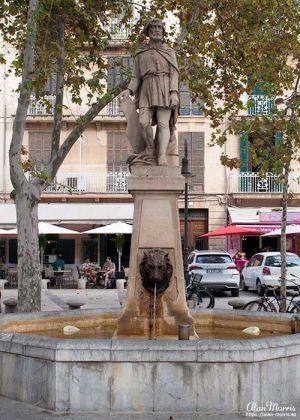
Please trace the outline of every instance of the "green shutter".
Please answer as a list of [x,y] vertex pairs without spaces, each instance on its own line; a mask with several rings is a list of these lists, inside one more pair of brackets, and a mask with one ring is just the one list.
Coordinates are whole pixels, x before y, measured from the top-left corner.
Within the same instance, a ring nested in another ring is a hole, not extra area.
[[262,88],[258,85],[256,85],[254,89],[251,91],[251,95],[254,95],[261,96],[265,95],[265,93]]
[[[240,135],[240,158],[241,162],[240,171],[240,190],[243,192],[247,192],[248,188],[247,189],[248,183],[246,172],[248,172],[248,136],[245,132]],[[243,176],[243,173],[245,173],[245,176]]]
[[[283,133],[279,131],[278,130],[275,134],[274,138],[275,140],[275,147],[279,146],[283,139]],[[277,181],[276,180],[275,187],[275,192],[282,192],[282,183]]]
[[246,133],[242,133],[240,136],[240,159],[242,162],[240,168],[240,172],[248,172],[248,136]]
[[278,131],[275,134],[275,146],[278,146],[282,141],[283,137],[283,133]]

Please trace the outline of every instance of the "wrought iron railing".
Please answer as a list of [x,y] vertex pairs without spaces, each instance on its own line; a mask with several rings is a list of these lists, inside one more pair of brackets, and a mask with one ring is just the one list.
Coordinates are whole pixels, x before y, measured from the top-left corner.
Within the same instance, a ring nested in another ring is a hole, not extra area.
[[120,108],[119,98],[117,97],[116,96],[107,106],[107,114],[111,116],[123,115],[122,114]]
[[[268,173],[262,176],[256,172],[244,172],[237,174],[231,174],[229,177],[229,193],[254,193],[258,194],[263,193],[282,193],[282,183],[278,176],[271,173]],[[292,171],[289,177],[289,191],[298,194],[300,193],[300,172]]]
[[30,115],[52,115],[54,110],[55,102],[55,95],[47,95],[49,96],[45,96],[42,100],[38,100],[34,97],[36,96],[31,96],[30,101],[28,113]]
[[123,40],[128,39],[129,36],[131,32],[133,24],[133,20],[130,20],[128,24],[120,24],[120,19],[119,17],[115,17],[110,19],[109,25],[109,29],[111,34],[112,39],[117,40]]
[[127,193],[128,191],[127,184],[128,172],[124,171],[109,171],[106,173],[84,173],[80,174],[76,173],[58,173],[54,181],[46,188],[45,192],[50,193],[73,193],[71,192],[80,193]]
[[247,100],[253,102],[253,106],[249,107],[247,111],[249,116],[250,115],[269,115],[271,112],[274,105],[275,96],[257,95],[249,95]]

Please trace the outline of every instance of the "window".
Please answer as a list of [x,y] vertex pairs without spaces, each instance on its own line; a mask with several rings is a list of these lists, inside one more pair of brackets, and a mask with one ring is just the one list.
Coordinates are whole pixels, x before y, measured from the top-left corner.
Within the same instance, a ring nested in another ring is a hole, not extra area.
[[48,95],[56,95],[56,74],[52,74],[49,76],[44,88],[44,92]]
[[3,263],[5,263],[6,257],[5,259],[6,255],[6,241],[4,240],[0,240],[0,266]]
[[180,87],[180,115],[184,116],[203,115],[202,111],[199,109],[199,105],[195,101],[193,104],[192,99],[192,94],[190,90],[187,86],[182,84]]
[[29,159],[33,161],[37,170],[42,170],[44,166],[49,162],[51,155],[51,132],[45,132],[37,131],[35,132],[29,132],[29,156],[28,154]]
[[54,110],[56,95],[56,74],[49,75],[49,77],[45,85],[42,90],[44,94],[42,99],[37,100],[35,95],[32,95],[30,99],[29,109],[28,111],[29,115],[49,115],[53,114]]
[[98,239],[92,239],[88,240],[83,240],[82,243],[82,260],[84,260],[84,258],[88,256],[89,257],[91,262],[97,263],[98,261]]
[[198,255],[196,259],[196,263],[211,264],[221,264],[228,263],[228,264],[232,263],[232,260],[230,256],[222,255]]
[[127,172],[127,163],[126,163],[128,156],[132,151],[130,144],[127,140],[126,135],[124,131],[115,131],[107,133],[107,171],[120,172]]
[[178,141],[180,165],[182,159],[184,155],[184,147],[185,141],[187,141],[188,149],[189,169],[193,176],[190,182],[193,190],[203,192],[204,190],[204,132],[178,132]]
[[120,40],[123,39],[128,39],[129,36],[131,32],[131,29],[133,21],[132,19],[128,21],[127,25],[123,24],[120,24],[121,19],[123,18],[124,14],[113,14],[110,19],[109,25],[109,29],[111,34],[112,39]]
[[17,239],[9,239],[9,263],[12,264],[17,264],[18,260],[17,249]]
[[128,70],[132,68],[132,62],[133,62],[131,57],[125,57],[108,57],[107,61],[109,66],[108,71],[108,87],[113,87],[117,85],[128,77],[127,74]]
[[253,261],[251,258],[251,266],[255,267],[263,265],[262,264],[263,260],[263,256],[261,255],[257,255],[253,257]]
[[[275,255],[277,256],[270,256],[266,258],[265,266],[276,267],[281,267],[281,256],[279,255]],[[286,258],[286,263],[287,267],[291,267],[300,266],[300,259],[298,256],[294,255],[287,255]]]
[[[132,57],[108,57],[108,63],[109,67],[107,77],[108,75],[108,87],[114,87],[127,78],[127,70],[132,68]],[[107,109],[108,115],[119,115],[120,113],[119,102],[119,98],[114,98],[108,105]]]
[[75,260],[75,240],[73,239],[58,239],[57,244],[57,253],[63,255],[63,258],[65,262],[65,264],[74,264]]

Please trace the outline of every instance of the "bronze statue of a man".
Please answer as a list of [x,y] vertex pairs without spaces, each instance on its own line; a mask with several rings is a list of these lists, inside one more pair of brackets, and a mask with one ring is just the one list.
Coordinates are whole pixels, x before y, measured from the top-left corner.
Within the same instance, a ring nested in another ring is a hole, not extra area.
[[[179,105],[179,72],[176,58],[174,50],[163,43],[165,31],[162,21],[158,19],[154,19],[147,24],[144,30],[145,35],[149,37],[149,42],[137,49],[134,58],[134,64],[133,75],[127,89],[122,93],[122,99],[125,100],[131,95],[135,96],[136,107],[139,109],[138,120],[144,149],[140,155],[141,159],[149,157],[158,165],[168,165],[167,154],[171,144],[175,144],[176,150],[175,127]],[[154,139],[152,124],[157,126],[155,138]]]

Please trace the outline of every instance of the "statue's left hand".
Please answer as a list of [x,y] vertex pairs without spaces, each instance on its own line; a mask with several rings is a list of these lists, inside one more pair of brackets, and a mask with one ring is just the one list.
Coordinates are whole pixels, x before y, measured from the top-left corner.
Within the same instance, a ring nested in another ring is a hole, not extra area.
[[178,106],[179,102],[178,92],[174,91],[172,91],[170,95],[170,108],[174,109],[175,108]]

